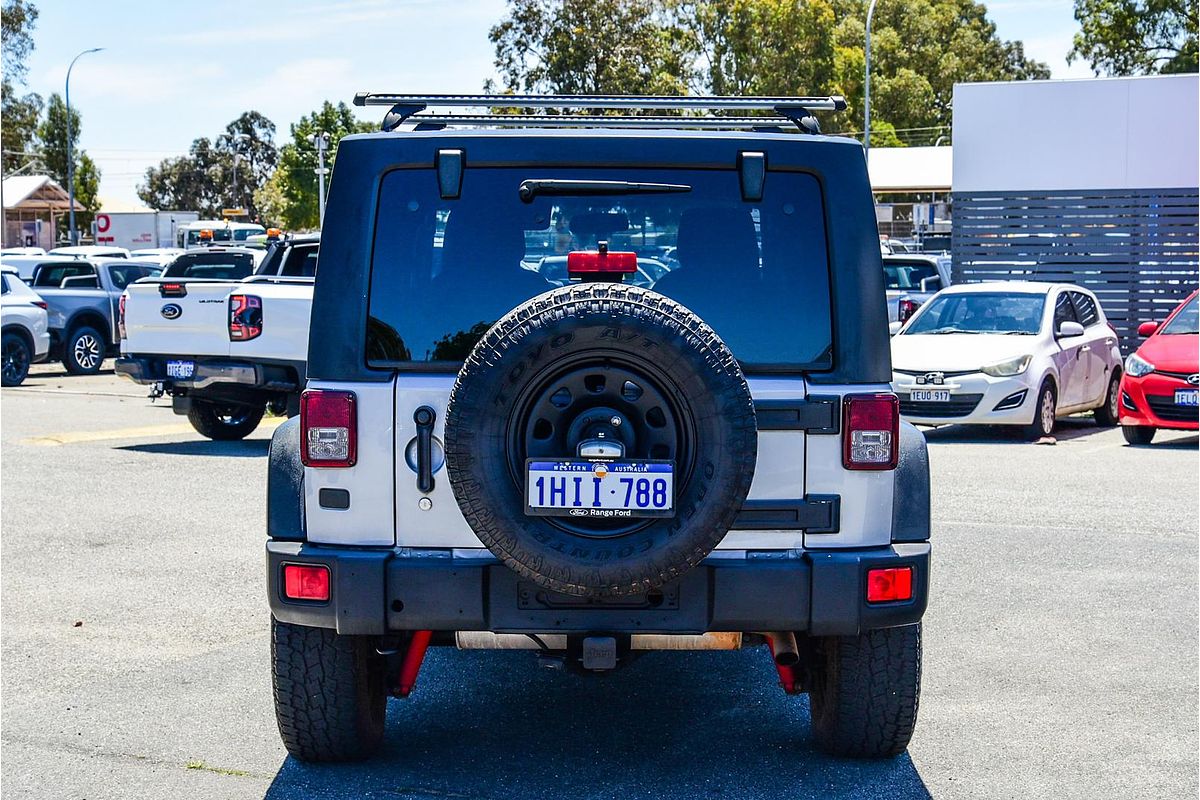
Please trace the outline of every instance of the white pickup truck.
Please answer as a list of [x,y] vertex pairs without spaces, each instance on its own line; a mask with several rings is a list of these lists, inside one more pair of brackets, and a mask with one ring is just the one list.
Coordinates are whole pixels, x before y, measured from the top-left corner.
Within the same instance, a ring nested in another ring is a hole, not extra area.
[[318,236],[297,236],[275,243],[256,267],[260,253],[244,248],[213,248],[193,250],[178,257],[159,278],[142,280],[129,285],[120,300],[119,325],[121,356],[116,363],[116,372],[138,383],[160,386],[171,397],[174,412],[186,416],[199,433],[214,440],[239,440],[255,430],[268,407],[276,413],[298,414],[299,394],[304,387],[312,295],[319,241]]

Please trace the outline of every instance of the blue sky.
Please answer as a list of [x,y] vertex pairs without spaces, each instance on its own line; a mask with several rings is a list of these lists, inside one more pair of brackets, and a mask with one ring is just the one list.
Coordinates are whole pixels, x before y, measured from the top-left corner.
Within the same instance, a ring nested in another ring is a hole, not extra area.
[[[83,116],[81,143],[102,169],[101,197],[136,203],[136,188],[148,166],[186,151],[193,138],[215,135],[244,110],[256,109],[278,125],[277,141],[286,138],[288,125],[326,99],[350,101],[355,91],[475,92],[495,73],[488,29],[504,15],[505,0],[337,0],[165,2],[34,0],[40,11],[29,75],[30,88],[44,95],[61,91],[70,59],[83,48],[106,47],[106,51],[81,57],[72,74],[72,103]],[[1050,64],[1054,78],[1087,77],[1090,70],[1078,62],[1068,68],[1064,58],[1076,29],[1071,0],[999,0],[986,4],[1002,38],[1024,40],[1027,54]],[[362,117],[374,121],[380,110],[372,109]]]

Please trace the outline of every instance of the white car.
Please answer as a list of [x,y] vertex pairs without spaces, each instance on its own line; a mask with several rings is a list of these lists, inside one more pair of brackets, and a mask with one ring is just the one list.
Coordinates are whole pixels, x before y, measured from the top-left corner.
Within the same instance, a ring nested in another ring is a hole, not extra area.
[[129,258],[138,261],[145,261],[156,264],[161,267],[165,267],[176,258],[187,251],[182,248],[169,247],[165,248],[147,248],[130,251]]
[[31,363],[44,360],[48,355],[50,343],[47,304],[19,278],[15,271],[5,270],[0,275],[0,325],[2,329],[0,376],[4,387],[20,385],[25,379]]
[[93,245],[77,245],[54,248],[47,253],[51,256],[66,256],[82,258],[129,258],[130,252],[127,248]]
[[1029,282],[991,282],[950,287],[940,292],[920,308],[892,340],[893,388],[899,397],[902,417],[915,424],[956,424],[1023,425],[1033,439],[1050,435],[1057,417],[1093,409],[1099,425],[1117,425],[1121,358],[1117,338],[1094,294],[1076,285]]

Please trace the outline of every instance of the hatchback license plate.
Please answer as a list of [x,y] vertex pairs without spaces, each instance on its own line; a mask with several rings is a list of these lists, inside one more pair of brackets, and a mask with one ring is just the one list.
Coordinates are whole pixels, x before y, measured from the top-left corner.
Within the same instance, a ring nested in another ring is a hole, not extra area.
[[166,361],[166,373],[168,378],[179,379],[190,379],[194,376],[195,370],[195,361],[173,360]]
[[1181,389],[1175,391],[1174,398],[1175,405],[1188,406],[1195,406],[1200,405],[1200,400],[1198,400],[1198,393],[1200,390],[1194,389]]
[[532,515],[601,518],[673,517],[674,490],[673,481],[673,463],[660,461],[548,461],[531,459],[527,463],[526,513]]
[[951,399],[951,393],[947,390],[913,390],[911,393],[911,400],[917,402],[949,402]]

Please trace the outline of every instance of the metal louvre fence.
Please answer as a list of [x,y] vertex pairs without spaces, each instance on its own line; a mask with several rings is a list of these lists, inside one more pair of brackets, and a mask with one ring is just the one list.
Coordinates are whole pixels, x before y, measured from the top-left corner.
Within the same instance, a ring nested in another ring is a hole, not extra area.
[[1109,320],[1119,332],[1123,353],[1137,348],[1136,328],[1141,321],[1160,320],[1197,286],[1200,248],[1200,192],[1196,189],[1146,189],[1142,190],[1099,190],[1026,193],[998,192],[954,193],[952,230],[953,282],[996,280],[1033,280],[1072,283],[1088,288],[1097,295]]

